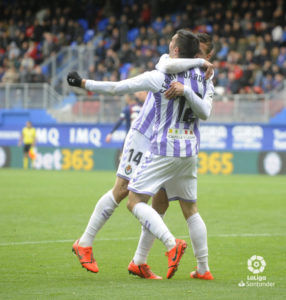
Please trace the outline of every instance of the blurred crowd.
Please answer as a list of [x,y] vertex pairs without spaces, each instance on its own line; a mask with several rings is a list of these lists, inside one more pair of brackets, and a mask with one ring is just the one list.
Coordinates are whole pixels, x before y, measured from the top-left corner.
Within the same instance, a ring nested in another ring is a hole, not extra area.
[[224,93],[266,93],[282,87],[286,72],[286,13],[284,0],[244,0],[206,1],[154,0],[150,1],[118,0],[92,1],[88,0],[76,1],[62,1],[57,4],[32,1],[15,1],[1,1],[0,8],[2,16],[0,22],[0,81],[8,83],[23,82],[45,82],[49,80],[43,72],[41,63],[59,51],[63,46],[89,44],[94,42],[94,38],[100,36],[96,41],[94,62],[89,66],[88,77],[97,80],[119,80],[136,75],[146,70],[152,70],[162,54],[168,52],[168,44],[175,31],[181,28],[189,28],[194,32],[206,32],[212,36],[215,48],[215,54],[212,60],[215,66],[214,84],[223,88]]

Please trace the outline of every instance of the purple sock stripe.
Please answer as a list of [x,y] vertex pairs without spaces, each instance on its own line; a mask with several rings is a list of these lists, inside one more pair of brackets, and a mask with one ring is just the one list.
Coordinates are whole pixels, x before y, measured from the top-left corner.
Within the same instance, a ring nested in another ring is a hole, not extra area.
[[149,232],[150,230],[151,223],[147,220],[146,219],[144,226]]

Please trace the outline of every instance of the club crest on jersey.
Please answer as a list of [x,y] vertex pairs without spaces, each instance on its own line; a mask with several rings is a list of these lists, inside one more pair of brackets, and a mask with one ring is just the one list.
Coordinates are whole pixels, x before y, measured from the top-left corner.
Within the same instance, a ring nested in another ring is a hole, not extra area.
[[132,169],[131,165],[127,165],[127,168],[126,166],[125,171],[126,175],[130,175],[132,173]]

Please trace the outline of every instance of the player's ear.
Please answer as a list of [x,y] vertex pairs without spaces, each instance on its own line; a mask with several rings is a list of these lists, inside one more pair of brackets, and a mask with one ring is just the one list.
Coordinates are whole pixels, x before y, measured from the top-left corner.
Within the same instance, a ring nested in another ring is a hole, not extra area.
[[179,54],[179,49],[180,48],[176,47],[174,49],[174,54],[178,56]]

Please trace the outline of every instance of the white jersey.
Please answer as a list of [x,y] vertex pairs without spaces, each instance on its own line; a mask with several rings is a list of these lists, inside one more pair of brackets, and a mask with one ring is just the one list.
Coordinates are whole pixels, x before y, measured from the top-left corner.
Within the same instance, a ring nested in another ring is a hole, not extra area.
[[155,103],[153,95],[153,93],[149,91],[149,92],[145,100],[142,108],[138,116],[134,122],[132,124],[132,129],[134,129],[138,131],[150,140],[151,140],[153,131],[153,127],[155,118]]
[[189,86],[200,98],[203,98],[206,92],[207,84],[204,78],[204,73],[199,68],[195,68],[188,71],[177,74],[165,74],[164,88],[154,94],[156,111],[155,118],[155,124],[153,130],[153,134],[151,142],[152,146],[152,152],[158,155],[165,156],[183,157],[196,155],[199,150],[200,139],[199,124],[199,118],[195,115],[191,105],[186,99],[185,97],[180,97],[180,99],[168,100],[164,97],[164,92],[168,89],[171,82],[176,81],[180,82],[185,85],[185,87]]
[[[188,71],[177,74],[164,74],[155,70],[150,72],[146,72],[136,77],[118,82],[100,82],[87,80],[85,85],[86,89],[107,94],[122,94],[145,90],[149,90],[147,101],[143,106],[142,111],[132,127],[144,134],[150,135],[152,147],[152,152],[158,155],[179,157],[192,156],[197,154],[199,150],[200,137],[199,128],[199,118],[206,118],[210,115],[212,97],[210,96],[206,101],[204,95],[213,93],[213,87],[211,81],[205,81],[204,74],[199,68],[195,68]],[[169,100],[164,97],[164,93],[169,87],[171,82],[179,81],[184,84],[184,97],[180,97],[180,100],[177,99]],[[153,108],[151,103],[154,103]],[[151,121],[153,123],[151,128]]]

